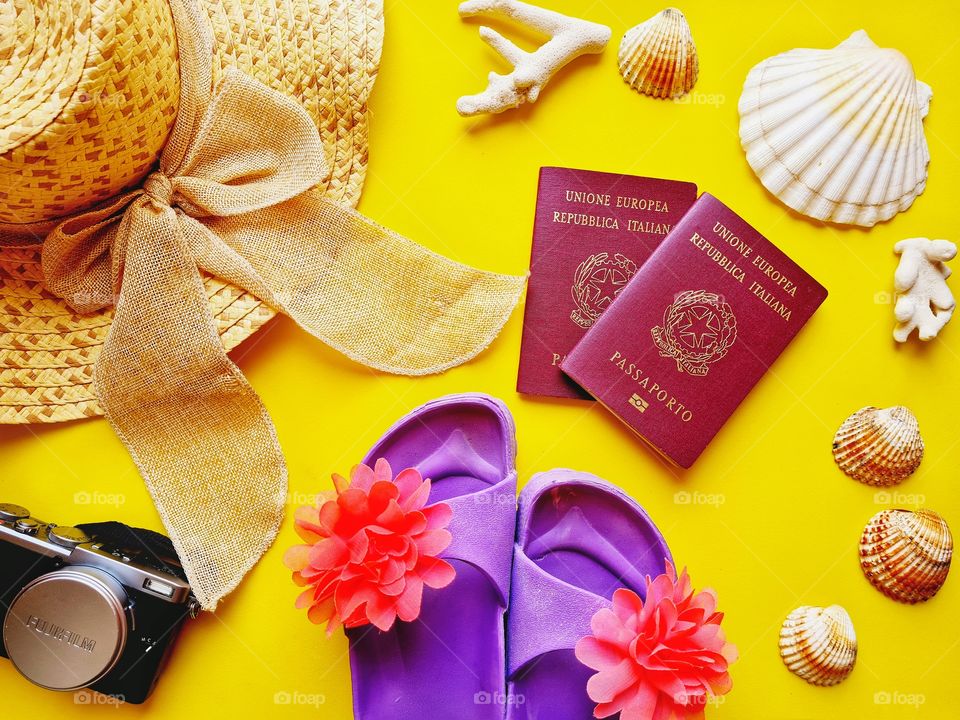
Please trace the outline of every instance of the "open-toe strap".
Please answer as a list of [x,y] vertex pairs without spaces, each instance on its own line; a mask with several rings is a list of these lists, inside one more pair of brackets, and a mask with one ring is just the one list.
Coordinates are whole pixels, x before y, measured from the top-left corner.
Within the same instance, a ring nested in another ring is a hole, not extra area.
[[512,590],[515,596],[524,598],[524,602],[515,604],[509,616],[509,633],[511,648],[509,674],[513,674],[529,662],[546,653],[556,650],[573,649],[578,641],[590,632],[590,620],[599,609],[610,606],[610,601],[592,593],[564,582],[544,571],[517,547],[514,557],[513,580]]
[[456,497],[446,501],[453,511],[453,518],[448,528],[453,538],[451,543],[442,554],[443,558],[459,560],[470,564],[482,571],[498,589],[503,606],[506,607],[510,592],[511,554],[516,518],[515,496],[516,472],[502,481],[480,492]]

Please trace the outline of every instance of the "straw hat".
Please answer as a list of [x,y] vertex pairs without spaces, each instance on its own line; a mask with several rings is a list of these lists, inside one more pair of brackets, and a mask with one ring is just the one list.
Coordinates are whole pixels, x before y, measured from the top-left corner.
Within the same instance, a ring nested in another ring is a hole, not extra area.
[[495,338],[518,301],[525,278],[485,272],[445,259],[355,212],[367,157],[366,103],[376,74],[382,42],[382,0],[15,0],[0,3],[0,316],[0,423],[54,422],[105,414],[140,470],[201,606],[211,611],[273,542],[284,512],[288,472],[272,421],[254,389],[225,353],[281,311],[309,333],[369,368],[411,375],[439,372],[472,358]]
[[[45,289],[40,254],[31,225],[69,216],[136,186],[154,167],[176,117],[180,95],[176,41],[170,5],[162,0],[72,0],[61,2],[18,0],[0,4],[0,157],[0,424],[59,422],[103,414],[92,386],[94,364],[111,325],[112,309],[82,315]],[[320,185],[327,197],[355,206],[359,199],[367,162],[367,101],[376,76],[383,40],[382,0],[199,0],[214,39],[213,79],[216,83],[226,68],[236,67],[276,89],[298,98],[319,129],[331,175]],[[277,313],[249,293],[204,272],[204,285],[223,345],[230,350],[254,333]]]

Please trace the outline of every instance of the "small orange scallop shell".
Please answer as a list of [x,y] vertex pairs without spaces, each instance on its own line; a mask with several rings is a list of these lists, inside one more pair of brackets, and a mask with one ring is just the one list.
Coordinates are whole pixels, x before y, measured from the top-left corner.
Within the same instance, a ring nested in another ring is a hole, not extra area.
[[870,485],[887,486],[896,484],[907,478],[918,468],[923,457],[924,447],[917,420],[905,406],[895,406],[888,408],[864,407],[853,414],[841,425],[833,440],[833,455],[841,470],[850,477]]
[[619,50],[619,67],[625,81],[640,93],[660,98],[676,98],[689,92],[697,81],[699,66],[697,52],[689,25],[683,13],[675,8],[667,8],[655,16],[627,31],[622,39]]
[[952,535],[946,521],[938,514],[930,510],[889,509],[879,512],[870,519],[863,532],[860,543],[860,565],[866,577],[877,589],[894,600],[911,604],[931,599],[944,584],[951,564],[953,545]]
[[853,671],[857,654],[857,640],[851,619],[845,609],[837,604],[825,608],[810,606],[802,606],[790,613],[781,627],[779,645],[781,658],[789,670],[809,683],[822,686],[834,685],[845,679]]

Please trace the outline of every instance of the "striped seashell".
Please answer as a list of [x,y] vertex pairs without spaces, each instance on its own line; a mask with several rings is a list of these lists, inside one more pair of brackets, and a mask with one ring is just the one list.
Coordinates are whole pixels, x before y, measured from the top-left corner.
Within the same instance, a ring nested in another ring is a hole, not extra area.
[[916,417],[905,407],[898,406],[882,409],[868,406],[857,411],[844,422],[836,433],[833,443],[834,458],[841,470],[850,477],[866,484],[877,486],[887,486],[899,483],[915,472],[923,458],[924,446]]
[[925,188],[930,155],[922,124],[933,94],[930,86],[916,79],[910,60],[897,50],[878,47],[862,29],[832,49],[797,48],[764,60],[749,72],[739,103],[741,143],[749,164],[766,189],[793,210],[818,220],[870,227],[908,209]]
[[779,643],[780,655],[787,668],[797,676],[814,685],[825,686],[834,685],[845,679],[853,671],[857,654],[857,640],[851,619],[845,609],[837,604],[825,608],[810,606],[801,606],[789,614],[781,627]]
[[651,18],[627,31],[620,44],[618,60],[621,73],[628,84],[640,93],[659,98],[676,98],[689,92],[697,81],[699,67],[698,56],[689,25],[683,13],[675,8],[667,8]]
[[938,513],[928,510],[887,509],[874,515],[866,525],[860,540],[860,565],[867,578],[876,588],[889,597],[900,602],[913,604],[931,599],[944,584],[951,564],[953,545],[952,535],[946,522]]

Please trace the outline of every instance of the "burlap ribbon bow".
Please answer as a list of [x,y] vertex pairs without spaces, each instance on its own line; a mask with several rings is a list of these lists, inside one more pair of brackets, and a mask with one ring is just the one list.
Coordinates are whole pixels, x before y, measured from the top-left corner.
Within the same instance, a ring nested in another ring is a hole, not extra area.
[[470,358],[493,338],[517,301],[524,278],[486,273],[446,260],[309,190],[326,176],[323,147],[315,124],[296,102],[237,71],[227,73],[206,103],[204,58],[189,63],[180,17],[182,105],[159,167],[139,189],[57,226],[43,243],[43,266],[49,287],[82,313],[115,304],[114,322],[95,368],[95,388],[102,406],[142,473],[203,608],[212,610],[271,544],[279,525],[286,494],[286,467],[272,422],[254,390],[224,351],[205,295],[199,268],[239,286],[290,317],[316,337],[366,365],[396,373],[421,374],[439,371]]

